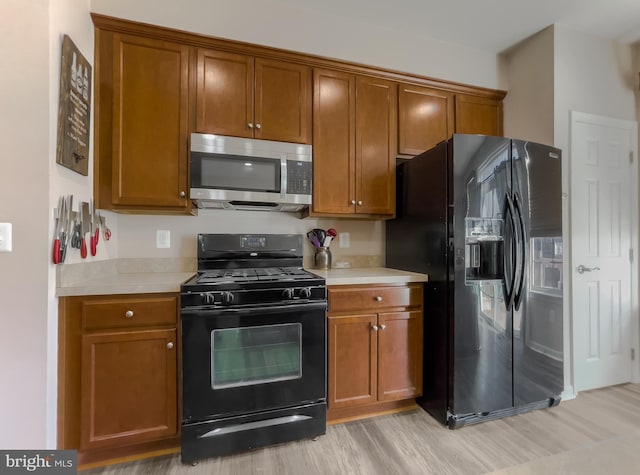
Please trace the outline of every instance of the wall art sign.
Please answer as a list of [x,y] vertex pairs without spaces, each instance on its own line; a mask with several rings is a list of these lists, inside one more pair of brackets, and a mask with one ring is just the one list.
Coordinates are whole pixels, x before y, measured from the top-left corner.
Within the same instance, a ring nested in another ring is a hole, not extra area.
[[89,144],[91,105],[91,66],[73,42],[68,35],[64,35],[62,46],[58,121],[56,156],[56,162],[83,175],[88,176]]

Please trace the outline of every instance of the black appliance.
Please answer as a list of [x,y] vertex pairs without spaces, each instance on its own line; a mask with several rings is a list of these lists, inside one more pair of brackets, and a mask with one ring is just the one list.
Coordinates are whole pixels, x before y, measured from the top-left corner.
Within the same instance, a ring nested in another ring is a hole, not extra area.
[[423,154],[397,164],[397,218],[386,222],[386,263],[388,267],[430,274],[425,286],[424,365],[424,391],[419,403],[436,418],[451,428],[558,404],[563,387],[562,308],[562,269],[563,261],[561,166],[561,151],[555,148],[531,142],[478,135],[456,134]]
[[303,240],[301,235],[199,234],[198,239],[198,274],[181,286],[182,364],[182,461],[186,463],[207,457],[223,455],[263,446],[325,434],[326,428],[326,288],[324,279],[302,269]]

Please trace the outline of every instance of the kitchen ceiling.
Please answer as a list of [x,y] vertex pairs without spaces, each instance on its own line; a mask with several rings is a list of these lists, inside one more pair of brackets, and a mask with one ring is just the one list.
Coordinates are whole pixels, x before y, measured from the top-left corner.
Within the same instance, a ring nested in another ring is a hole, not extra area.
[[393,0],[272,0],[276,3],[286,4],[291,8],[297,8],[327,16],[334,16],[373,25],[392,31],[411,31],[417,36],[423,36],[491,52],[498,53],[554,23],[597,36],[629,43],[640,41],[640,0]]

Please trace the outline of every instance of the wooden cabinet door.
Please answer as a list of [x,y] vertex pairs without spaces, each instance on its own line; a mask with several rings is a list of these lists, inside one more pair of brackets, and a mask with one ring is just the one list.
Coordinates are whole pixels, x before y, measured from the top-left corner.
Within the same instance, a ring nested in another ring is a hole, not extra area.
[[461,94],[455,96],[455,133],[480,134],[498,136],[502,136],[502,102],[497,100]]
[[256,138],[299,143],[311,143],[312,76],[311,68],[303,65],[280,61],[255,58],[255,124],[254,133]]
[[188,204],[187,181],[189,46],[171,42],[114,33],[113,92],[113,122],[112,201],[114,205],[186,208]]
[[313,211],[319,213],[354,214],[355,208],[355,77],[350,74],[334,71],[315,69],[314,74],[313,130]]
[[80,449],[86,449],[132,445],[142,442],[177,435],[177,350],[175,329],[84,334],[82,338],[81,359],[81,420]]
[[328,360],[328,407],[332,409],[365,404],[375,402],[377,398],[377,332],[373,330],[377,323],[377,315],[361,315],[357,316],[328,316]]
[[379,401],[402,399],[422,395],[423,366],[422,362],[423,346],[423,316],[422,311],[412,311],[410,312],[384,313],[378,315],[379,330],[378,335],[378,397]]
[[356,196],[356,212],[368,214],[395,214],[395,169],[397,117],[397,86],[395,82],[370,77],[358,76],[356,80]]
[[226,135],[241,137],[253,137],[254,107],[254,57],[205,49],[198,49],[197,58],[196,101],[196,132]]
[[447,139],[454,131],[454,119],[453,94],[440,90],[406,84],[400,84],[398,102],[398,153],[406,155],[416,155],[430,149],[440,142]]

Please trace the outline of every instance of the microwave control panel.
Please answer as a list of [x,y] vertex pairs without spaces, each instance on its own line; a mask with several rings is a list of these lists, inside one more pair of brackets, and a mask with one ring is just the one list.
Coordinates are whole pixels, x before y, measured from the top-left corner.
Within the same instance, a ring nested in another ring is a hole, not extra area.
[[312,173],[312,162],[306,162],[291,160],[287,160],[287,194],[311,195]]

